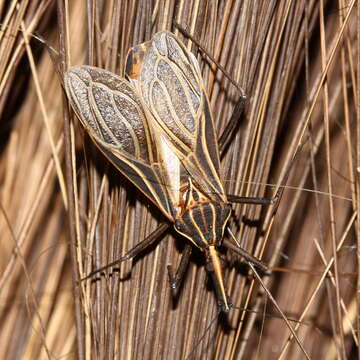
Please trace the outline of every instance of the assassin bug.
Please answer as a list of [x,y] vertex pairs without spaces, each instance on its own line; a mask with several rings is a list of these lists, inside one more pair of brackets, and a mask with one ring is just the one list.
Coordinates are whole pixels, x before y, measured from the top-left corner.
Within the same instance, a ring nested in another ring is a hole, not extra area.
[[[65,73],[65,87],[68,98],[75,112],[92,139],[114,166],[157,206],[177,231],[205,254],[208,270],[213,276],[215,288],[220,309],[226,313],[231,309],[231,303],[227,295],[217,248],[223,243],[264,271],[266,267],[262,262],[223,238],[225,229],[231,213],[231,202],[263,204],[273,203],[274,199],[245,198],[226,195],[220,176],[221,171],[219,152],[211,111],[197,60],[174,35],[168,32],[159,32],[149,41],[134,47],[128,53],[125,72],[126,79],[99,68],[88,66],[73,67]],[[89,274],[86,278],[109,267],[134,257],[155,241],[170,225],[165,223],[118,260]],[[187,243],[177,271],[173,274],[172,268],[168,266],[171,288],[176,293],[189,261],[192,247]]]

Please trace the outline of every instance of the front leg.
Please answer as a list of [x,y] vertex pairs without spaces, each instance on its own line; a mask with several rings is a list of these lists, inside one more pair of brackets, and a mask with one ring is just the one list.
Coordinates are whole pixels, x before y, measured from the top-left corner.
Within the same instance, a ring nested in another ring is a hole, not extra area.
[[167,266],[169,281],[173,297],[176,297],[179,289],[181,285],[182,280],[189,263],[191,254],[192,252],[192,245],[188,244],[186,244],[183,252],[181,256],[180,263],[175,274],[175,276],[172,270],[172,266],[170,265]]

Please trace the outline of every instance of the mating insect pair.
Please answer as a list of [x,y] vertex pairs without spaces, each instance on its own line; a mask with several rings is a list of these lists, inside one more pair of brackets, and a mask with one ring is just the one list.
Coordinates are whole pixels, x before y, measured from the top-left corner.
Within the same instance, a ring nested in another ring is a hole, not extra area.
[[[129,51],[126,64],[126,79],[99,68],[88,66],[73,67],[65,75],[65,86],[67,95],[74,110],[92,139],[114,166],[157,206],[176,230],[205,253],[208,270],[212,273],[220,309],[227,312],[231,306],[225,287],[217,248],[223,243],[224,232],[231,213],[231,207],[220,177],[221,170],[218,146],[208,99],[197,60],[174,35],[168,32],[160,32],[149,41],[134,47]],[[152,243],[168,228],[169,224],[163,224],[153,233],[117,261],[93,272],[88,276],[137,255]],[[192,251],[188,243],[175,276],[168,266],[171,287],[176,292]],[[232,202],[271,204],[271,199],[244,198],[231,196]],[[227,241],[230,247],[262,269],[267,268],[258,260]]]

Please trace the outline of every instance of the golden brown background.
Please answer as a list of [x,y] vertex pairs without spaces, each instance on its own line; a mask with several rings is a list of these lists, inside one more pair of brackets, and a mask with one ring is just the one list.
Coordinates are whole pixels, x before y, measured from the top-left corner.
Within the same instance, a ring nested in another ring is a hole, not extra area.
[[[171,231],[163,240],[132,263],[122,265],[120,271],[77,286],[76,279],[117,258],[152,231],[164,220],[156,208],[106,162],[68,109],[57,73],[71,65],[93,64],[122,75],[126,53],[131,46],[150,39],[156,31],[171,30],[198,57],[211,102],[216,127],[219,134],[229,119],[239,94],[230,82],[191,41],[174,27],[173,20],[177,21],[206,48],[245,90],[247,99],[244,115],[222,161],[224,185],[229,193],[245,196],[273,196],[276,185],[284,185],[284,175],[291,169],[279,206],[235,206],[230,225],[244,248],[263,258],[272,271],[261,278],[282,310],[290,321],[310,359],[354,359],[358,353],[358,273],[357,256],[359,225],[356,215],[359,208],[360,130],[358,105],[360,16],[354,1],[288,0],[176,0],[100,1],[0,0],[0,235],[0,358],[5,359],[184,359],[190,355],[192,359],[305,359],[306,355],[294,339],[283,319],[268,317],[278,313],[269,297],[242,261],[224,253],[233,265],[225,271],[226,284],[234,304],[259,312],[243,312],[234,308],[227,316],[219,317],[198,343],[217,311],[215,295],[204,268],[203,256],[195,251],[182,288],[175,302],[171,297],[166,268],[168,264],[176,265],[185,240]],[[45,45],[34,36],[38,34],[60,52],[51,59]]]

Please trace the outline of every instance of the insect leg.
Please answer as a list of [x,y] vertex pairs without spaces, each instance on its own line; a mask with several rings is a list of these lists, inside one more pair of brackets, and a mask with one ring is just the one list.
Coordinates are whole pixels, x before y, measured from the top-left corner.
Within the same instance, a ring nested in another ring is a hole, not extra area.
[[246,98],[242,96],[241,96],[239,100],[237,102],[233,111],[230,119],[227,123],[223,131],[218,139],[218,143],[220,155],[221,158],[224,152],[224,151],[236,129],[238,124],[239,124],[239,120],[244,109],[245,105]]
[[170,285],[173,297],[176,297],[177,294],[179,289],[190,260],[190,256],[192,252],[192,247],[190,244],[186,244],[180,260],[180,263],[175,274],[173,273],[171,264],[167,266],[167,267],[169,278]]
[[228,201],[234,203],[254,204],[263,205],[267,205],[274,204],[277,200],[277,196],[276,196],[272,198],[268,198],[250,197],[243,197],[235,195],[227,194]]
[[248,261],[255,265],[258,269],[265,273],[266,273],[268,268],[267,267],[264,263],[240,247],[236,246],[226,239],[223,239],[223,240],[222,244],[227,248],[235,252],[246,259]]
[[124,261],[132,259],[143,251],[159,239],[162,234],[171,226],[167,223],[163,223],[142,241],[135,246],[126,253],[120,258],[104,266],[93,271],[80,280],[82,281],[87,279],[98,273],[102,272],[107,269],[116,265]]
[[[265,205],[276,204],[281,197],[285,187],[284,185],[278,187],[276,194],[271,198],[246,197],[236,196],[238,195],[226,194],[229,202],[237,203]],[[281,182],[282,184],[286,184],[290,174],[292,168],[295,161],[296,161],[297,157],[305,143],[309,140],[307,138],[299,147],[291,160],[289,165]]]

